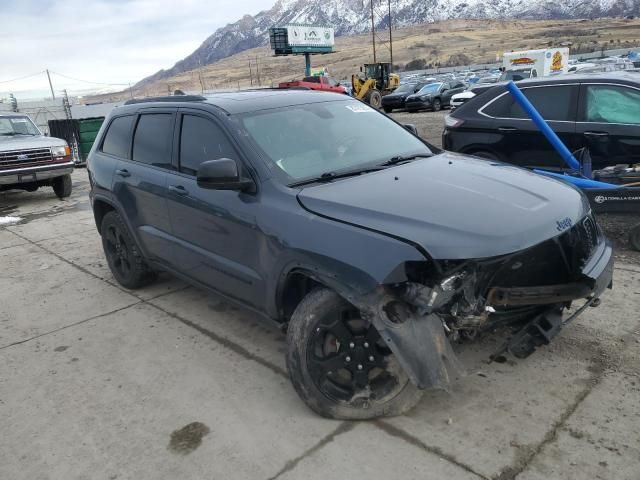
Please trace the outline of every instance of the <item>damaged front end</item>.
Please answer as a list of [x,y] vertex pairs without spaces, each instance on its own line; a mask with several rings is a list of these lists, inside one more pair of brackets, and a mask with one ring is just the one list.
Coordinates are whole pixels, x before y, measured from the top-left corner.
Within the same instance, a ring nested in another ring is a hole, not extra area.
[[[380,286],[376,292],[359,302],[361,313],[373,323],[414,384],[420,388],[445,387],[455,379],[463,375],[464,371],[451,346],[451,342],[477,337],[478,333],[506,325],[514,326],[515,332],[497,355],[507,351],[519,358],[527,357],[539,346],[547,343],[570,321],[589,305],[597,305],[597,299],[606,288],[612,285],[613,262],[612,249],[591,215],[587,215],[578,223],[558,236],[521,251],[499,257],[452,261],[410,262],[405,265],[407,282]],[[578,299],[586,299],[585,304],[572,316],[563,320],[563,311]]]

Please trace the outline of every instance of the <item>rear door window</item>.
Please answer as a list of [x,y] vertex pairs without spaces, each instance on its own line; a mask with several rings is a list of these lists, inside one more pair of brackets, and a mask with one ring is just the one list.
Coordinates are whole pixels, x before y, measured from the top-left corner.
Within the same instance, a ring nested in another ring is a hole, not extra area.
[[102,146],[102,152],[122,158],[129,159],[129,150],[131,143],[131,130],[134,116],[132,115],[115,118],[111,123],[106,133]]
[[[576,90],[575,86],[569,85],[564,85],[560,86],[550,86],[530,88],[526,88],[522,90],[527,98],[545,120],[567,121],[571,121],[575,120],[575,94]],[[488,105],[482,110],[484,114],[497,118],[529,119],[529,117],[509,93],[507,92]]]
[[629,124],[640,124],[640,91],[628,87],[608,85],[586,85],[585,122]]
[[191,175],[196,175],[200,164],[205,161],[223,158],[230,158],[234,159],[236,155],[233,148],[221,128],[211,120],[198,116],[185,114],[183,117],[180,139],[180,149],[179,170],[184,173]]
[[170,113],[155,113],[153,114],[144,114],[140,115],[135,131],[133,146],[133,160],[150,165],[166,168],[171,168],[171,151],[173,134],[174,114]]

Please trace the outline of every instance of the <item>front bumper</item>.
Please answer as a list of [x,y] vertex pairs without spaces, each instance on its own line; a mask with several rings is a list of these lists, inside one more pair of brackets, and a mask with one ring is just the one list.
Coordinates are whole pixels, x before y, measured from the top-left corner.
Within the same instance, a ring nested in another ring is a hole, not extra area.
[[569,283],[552,285],[502,288],[504,287],[495,287],[490,290],[487,296],[487,303],[493,306],[503,306],[515,307],[533,305],[552,305],[587,298],[598,298],[606,288],[611,288],[612,284],[614,261],[612,248],[608,240],[604,238],[598,245],[582,269],[580,280]]
[[74,168],[74,161],[64,163],[30,167],[18,168],[7,170],[0,170],[0,185],[11,185],[37,182],[51,179],[72,173]]
[[383,97],[382,102],[382,107],[384,108],[388,108],[399,109],[404,108],[405,104],[405,102],[403,98],[393,98]]
[[430,108],[432,107],[432,103],[431,100],[419,100],[421,101],[416,101],[406,102],[405,105],[406,109],[410,111],[413,111],[421,109]]
[[612,288],[613,282],[613,275],[614,263],[613,250],[609,239],[604,239],[598,246],[594,253],[584,266],[582,273],[586,277],[591,289],[591,296],[598,298],[607,288]]

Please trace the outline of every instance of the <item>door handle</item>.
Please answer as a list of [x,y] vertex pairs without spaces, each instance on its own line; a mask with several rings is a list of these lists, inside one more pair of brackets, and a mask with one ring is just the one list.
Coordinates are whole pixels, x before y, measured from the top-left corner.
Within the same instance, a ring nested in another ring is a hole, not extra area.
[[131,176],[131,174],[128,170],[124,169],[119,169],[115,171],[116,175],[118,175],[124,178]]
[[168,187],[169,192],[171,192],[181,196],[185,196],[189,194],[189,193],[184,187],[180,185],[176,186],[173,185]]
[[517,131],[517,128],[513,127],[498,127],[497,131],[498,130],[500,132],[512,132]]
[[586,131],[585,133],[584,131],[584,135],[588,136],[599,137],[605,137],[609,136],[609,133],[605,132]]

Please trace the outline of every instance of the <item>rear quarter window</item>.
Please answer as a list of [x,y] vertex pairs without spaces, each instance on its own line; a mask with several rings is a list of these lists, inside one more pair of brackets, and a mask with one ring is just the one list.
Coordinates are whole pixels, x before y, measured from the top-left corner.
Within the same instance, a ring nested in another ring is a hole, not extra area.
[[[523,93],[545,120],[566,121],[571,121],[575,120],[574,110],[575,100],[575,87],[570,85],[564,85],[560,86],[548,86],[522,89]],[[499,118],[528,119],[529,117],[508,92],[499,97],[495,100],[482,108],[482,112],[490,117]]]
[[129,150],[131,143],[131,130],[134,116],[132,115],[115,118],[109,126],[104,138],[102,146],[102,152],[123,158],[129,158]]

